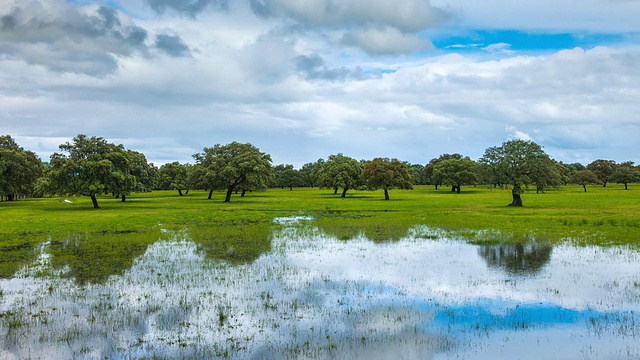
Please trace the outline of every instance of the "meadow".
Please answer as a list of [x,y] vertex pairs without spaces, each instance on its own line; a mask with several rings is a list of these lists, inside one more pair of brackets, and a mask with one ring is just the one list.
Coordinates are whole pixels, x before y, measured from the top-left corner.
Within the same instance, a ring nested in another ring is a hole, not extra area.
[[[49,239],[59,246],[57,259],[63,263],[86,263],[88,257],[104,263],[100,266],[78,266],[75,276],[92,280],[101,279],[126,265],[158,238],[159,227],[175,230],[189,229],[191,237],[198,240],[214,256],[236,262],[251,261],[269,249],[269,234],[273,218],[302,215],[312,217],[315,225],[328,234],[344,241],[361,235],[376,242],[393,241],[405,236],[409,228],[416,225],[427,225],[475,241],[527,241],[535,239],[553,243],[568,241],[580,244],[606,245],[625,244],[636,246],[640,239],[640,185],[631,185],[628,191],[621,185],[610,184],[606,187],[591,186],[586,193],[578,186],[565,186],[540,193],[529,191],[523,195],[524,208],[508,207],[511,191],[481,186],[464,188],[460,194],[451,192],[447,187],[418,186],[413,190],[391,190],[391,200],[384,201],[382,191],[349,191],[346,198],[341,198],[328,189],[308,188],[280,189],[247,193],[245,197],[235,194],[230,203],[223,203],[224,192],[216,192],[210,201],[205,191],[192,191],[181,197],[176,191],[159,191],[131,194],[124,203],[109,196],[99,197],[100,209],[93,210],[89,197],[58,197],[27,199],[0,203],[0,276],[9,277],[24,263],[33,258],[38,244]],[[66,245],[71,239],[76,246],[72,248]]]
[[6,340],[0,347],[0,357],[11,359],[27,358],[337,358],[432,358],[434,353],[446,358],[528,358],[561,356],[599,358],[637,358],[640,354],[640,279],[637,275],[640,190],[635,184],[625,191],[623,186],[590,187],[585,194],[580,186],[568,186],[538,194],[526,192],[523,208],[508,207],[510,190],[466,187],[460,194],[425,186],[409,191],[391,191],[391,200],[385,202],[382,192],[350,191],[344,199],[325,189],[276,189],[233,196],[231,203],[224,203],[222,191],[207,201],[207,192],[193,191],[181,197],[173,190],[130,195],[125,203],[107,196],[99,198],[101,209],[94,210],[89,198],[52,197],[0,203],[0,335]]

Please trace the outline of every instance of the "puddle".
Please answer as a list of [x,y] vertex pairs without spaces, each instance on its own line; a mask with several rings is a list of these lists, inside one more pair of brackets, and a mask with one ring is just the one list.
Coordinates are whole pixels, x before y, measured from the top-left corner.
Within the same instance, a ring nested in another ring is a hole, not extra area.
[[538,359],[543,358],[640,359],[640,253],[625,247],[576,247],[569,245],[522,244],[474,245],[462,240],[442,238],[432,229],[417,227],[410,230],[407,237],[392,243],[375,243],[362,237],[348,241],[334,239],[309,226],[309,218],[275,219],[281,229],[273,234],[270,250],[249,263],[232,263],[207,257],[201,246],[180,232],[164,234],[167,239],[151,244],[130,268],[98,284],[80,284],[65,276],[65,269],[53,267],[45,245],[38,261],[25,267],[11,279],[0,279],[0,358],[92,359],[167,358],[232,358],[389,359]]

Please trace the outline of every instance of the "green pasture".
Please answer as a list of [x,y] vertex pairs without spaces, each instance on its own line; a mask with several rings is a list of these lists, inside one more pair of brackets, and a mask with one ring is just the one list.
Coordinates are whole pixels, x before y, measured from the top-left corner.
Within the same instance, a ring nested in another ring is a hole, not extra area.
[[484,187],[463,187],[460,194],[451,192],[445,187],[419,186],[412,190],[390,190],[390,201],[385,201],[382,191],[349,191],[344,199],[331,190],[314,188],[272,189],[267,191],[233,195],[230,203],[224,203],[224,192],[216,192],[211,200],[207,200],[207,191],[192,191],[181,197],[176,191],[159,191],[131,194],[124,202],[106,195],[98,199],[101,208],[93,210],[89,197],[23,199],[19,201],[0,203],[0,277],[12,276],[22,263],[32,259],[40,242],[51,240],[50,250],[61,267],[67,266],[70,276],[89,281],[97,281],[124,268],[151,243],[166,235],[160,232],[161,228],[184,231],[211,257],[232,262],[251,261],[270,248],[270,235],[274,217],[305,215],[314,217],[314,224],[328,234],[344,240],[363,235],[374,241],[394,241],[406,235],[410,226],[426,225],[473,239],[480,230],[489,230],[494,238],[484,236],[482,240],[517,241],[534,237],[542,241],[556,242],[565,241],[599,245],[622,244],[637,245],[640,241],[640,185],[633,184],[625,191],[623,185],[609,184],[606,188],[592,185],[585,194],[581,186],[567,186],[537,194],[533,190],[523,195],[524,208],[507,207],[511,200],[510,190]]

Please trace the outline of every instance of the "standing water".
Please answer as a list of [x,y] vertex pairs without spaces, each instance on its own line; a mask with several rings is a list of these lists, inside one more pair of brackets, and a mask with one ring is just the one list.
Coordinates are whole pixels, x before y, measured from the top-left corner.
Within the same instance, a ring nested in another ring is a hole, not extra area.
[[439,231],[420,226],[410,229],[406,237],[396,242],[374,243],[363,237],[345,241],[326,236],[305,218],[276,218],[281,230],[274,232],[270,251],[248,264],[235,265],[209,258],[185,232],[172,233],[154,244],[121,275],[112,275],[104,283],[80,284],[64,275],[66,270],[52,267],[46,243],[37,262],[26,266],[11,279],[0,280],[0,359],[137,359],[141,358],[336,359],[543,359],[640,359],[640,253],[626,247],[575,247],[571,245],[488,243],[444,237]]

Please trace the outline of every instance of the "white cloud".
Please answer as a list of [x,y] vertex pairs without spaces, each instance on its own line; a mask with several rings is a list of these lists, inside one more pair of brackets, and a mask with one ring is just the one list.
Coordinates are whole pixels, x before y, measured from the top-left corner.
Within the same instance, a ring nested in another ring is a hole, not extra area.
[[343,43],[350,46],[355,46],[370,54],[395,54],[421,51],[433,49],[433,45],[430,40],[421,38],[414,34],[409,34],[403,33],[395,28],[388,27],[384,28],[374,28],[362,30],[354,30],[346,33],[343,38]]

